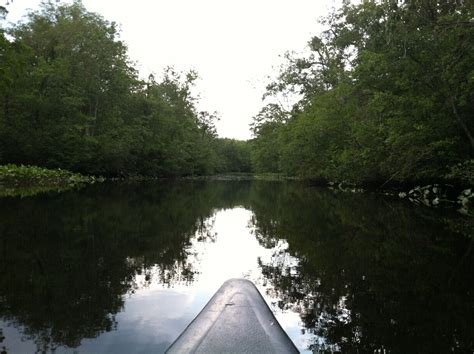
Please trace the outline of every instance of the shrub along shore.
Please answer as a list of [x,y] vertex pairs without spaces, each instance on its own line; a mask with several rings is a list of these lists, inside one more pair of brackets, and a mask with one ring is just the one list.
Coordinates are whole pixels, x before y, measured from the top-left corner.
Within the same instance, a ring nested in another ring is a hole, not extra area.
[[20,196],[22,197],[34,195],[42,192],[55,191],[62,191],[83,185],[104,181],[103,177],[87,176],[61,169],[48,169],[35,166],[29,166],[10,164],[5,165],[0,165],[0,197],[11,196]]

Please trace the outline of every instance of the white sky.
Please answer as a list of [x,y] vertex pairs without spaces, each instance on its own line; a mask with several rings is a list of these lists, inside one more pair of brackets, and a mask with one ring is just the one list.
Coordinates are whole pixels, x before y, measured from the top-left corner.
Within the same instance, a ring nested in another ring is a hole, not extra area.
[[[82,0],[88,11],[98,12],[106,19],[121,24],[122,38],[128,45],[130,58],[136,62],[142,77],[147,77],[151,72],[159,76],[165,67],[170,65],[179,70],[195,69],[201,78],[196,86],[201,98],[200,110],[218,111],[221,119],[217,124],[218,136],[239,139],[248,139],[252,136],[248,128],[252,118],[262,106],[261,101],[268,75],[274,75],[277,67],[283,60],[278,56],[289,50],[302,51],[313,34],[319,33],[320,28],[316,20],[327,13],[338,1],[332,0],[162,0]],[[9,13],[7,20],[15,22],[24,14],[26,8],[36,9],[41,0],[14,0],[8,7]]]

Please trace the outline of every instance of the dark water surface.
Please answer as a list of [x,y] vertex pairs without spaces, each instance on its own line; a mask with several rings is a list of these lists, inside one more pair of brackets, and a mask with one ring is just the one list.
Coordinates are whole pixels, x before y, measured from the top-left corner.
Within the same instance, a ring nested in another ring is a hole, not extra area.
[[47,194],[22,199],[0,198],[0,352],[15,353],[51,352],[62,353],[162,353],[200,310],[224,281],[232,277],[246,277],[256,284],[284,328],[301,351],[327,352],[434,353],[474,351],[474,280],[473,221],[450,210],[434,210],[370,194],[340,194],[291,182],[188,181],[129,184],[103,184],[60,194]]

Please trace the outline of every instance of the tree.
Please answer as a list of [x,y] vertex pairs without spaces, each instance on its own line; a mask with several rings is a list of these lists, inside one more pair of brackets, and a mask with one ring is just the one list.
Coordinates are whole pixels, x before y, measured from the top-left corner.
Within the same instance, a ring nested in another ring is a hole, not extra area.
[[[291,174],[361,182],[380,181],[400,181],[441,178],[451,165],[473,157],[473,106],[468,103],[474,101],[473,92],[472,67],[474,48],[473,4],[466,2],[418,2],[414,1],[392,2],[365,1],[356,5],[345,2],[342,7],[323,20],[327,29],[309,41],[310,55],[298,58],[288,55],[287,65],[282,70],[277,81],[268,86],[267,96],[296,93],[302,96],[284,124],[286,138],[278,140],[281,145],[281,169]],[[256,146],[268,136],[256,131]],[[267,159],[274,159],[270,153]]]
[[79,0],[70,5],[58,4],[47,1],[42,4],[40,10],[29,13],[27,21],[8,28],[9,40],[1,31],[0,36],[1,74],[0,91],[0,161],[66,168],[86,173],[113,176],[143,175],[154,176],[175,176],[213,173],[219,164],[214,142],[216,138],[214,121],[218,119],[216,114],[196,111],[196,99],[192,94],[192,88],[198,76],[196,72],[179,73],[172,68],[166,69],[158,83],[152,74],[147,82],[138,79],[138,74],[130,62],[125,44],[120,40],[116,24],[86,10]]

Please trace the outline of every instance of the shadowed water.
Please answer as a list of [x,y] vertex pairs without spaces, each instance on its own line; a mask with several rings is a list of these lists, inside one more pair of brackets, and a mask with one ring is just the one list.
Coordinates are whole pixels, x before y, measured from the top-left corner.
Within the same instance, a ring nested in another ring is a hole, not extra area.
[[126,184],[110,183],[58,194],[44,194],[32,198],[0,198],[0,349],[8,353],[52,352],[59,353],[159,353],[164,351],[201,309],[224,281],[232,277],[244,277],[254,281],[281,324],[301,351],[326,352],[373,352],[377,350],[394,353],[471,352],[474,348],[474,289],[473,220],[452,211],[413,206],[402,201],[369,194],[339,194],[293,182],[225,181],[187,181]]

